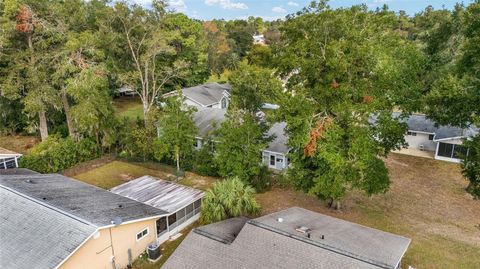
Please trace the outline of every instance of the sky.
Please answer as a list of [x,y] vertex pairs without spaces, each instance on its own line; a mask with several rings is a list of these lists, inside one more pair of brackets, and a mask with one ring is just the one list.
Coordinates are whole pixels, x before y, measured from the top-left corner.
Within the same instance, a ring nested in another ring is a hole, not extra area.
[[[267,20],[274,20],[279,18],[283,18],[288,14],[296,12],[309,4],[312,0],[166,0],[169,4],[170,8],[186,14],[190,17],[203,20],[218,19],[245,19],[249,16],[261,17]],[[330,0],[329,4],[332,8],[343,7],[348,7],[353,5],[365,3],[371,10],[387,4],[391,10],[398,11],[402,10],[406,11],[408,15],[413,15],[425,9],[429,4],[436,9],[441,9],[443,8],[452,9],[456,2],[460,2],[463,0]],[[148,7],[152,0],[131,0]],[[472,0],[464,0],[463,3],[469,4]]]

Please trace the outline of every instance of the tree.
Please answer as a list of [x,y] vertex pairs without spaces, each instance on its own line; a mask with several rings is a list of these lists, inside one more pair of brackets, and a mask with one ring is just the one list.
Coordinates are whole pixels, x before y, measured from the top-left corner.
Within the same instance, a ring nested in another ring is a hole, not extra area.
[[208,224],[230,218],[247,215],[257,214],[260,210],[260,206],[254,197],[255,190],[251,186],[244,184],[244,182],[238,178],[235,177],[221,181],[215,183],[212,188],[208,189],[202,201],[201,214],[202,222]]
[[208,44],[207,53],[208,51],[208,58],[207,60],[210,71],[211,72],[219,77],[222,72],[226,69],[229,63],[229,59],[232,52],[230,47],[227,41],[227,37],[225,32],[219,30],[215,21],[208,21],[203,23],[204,34],[207,40]]
[[[433,38],[426,40],[427,48],[434,48],[432,55],[444,60],[437,63],[441,72],[433,70],[429,73],[434,73],[429,89],[425,95],[425,110],[428,116],[440,124],[448,124],[465,128],[469,128],[480,125],[480,73],[480,2],[476,1],[465,8],[458,6],[452,13],[445,16],[451,18],[449,31],[442,31],[432,26],[431,32],[442,32],[442,40],[452,40],[457,41],[444,44]],[[467,191],[478,197],[479,180],[480,174],[478,167],[480,157],[478,153],[479,133],[475,137],[467,138],[465,144],[468,154],[463,160],[462,167],[463,173],[470,181]]]
[[256,44],[254,45],[253,45],[246,58],[247,58],[249,64],[267,68],[272,66],[272,51],[270,47],[262,45]]
[[262,158],[261,154],[262,150],[266,148],[269,139],[263,135],[268,129],[267,125],[263,123],[259,123],[252,115],[238,110],[230,110],[225,121],[221,125],[216,138],[217,143],[216,148],[215,162],[216,162],[219,170],[219,174],[224,177],[238,177],[245,181],[255,185],[258,181],[262,180]]
[[171,97],[166,100],[166,104],[161,112],[158,125],[159,133],[159,137],[154,142],[154,155],[156,159],[160,160],[164,157],[175,160],[178,173],[180,170],[180,161],[189,156],[193,156],[195,137],[197,133],[197,128],[192,119],[194,109],[190,107],[186,107],[183,103],[184,99],[179,91],[177,97]]
[[[36,7],[44,5],[42,1],[29,4],[19,4],[15,1],[9,1],[8,9],[11,11],[16,10],[16,14],[4,13],[7,18],[2,18],[2,29],[7,32],[5,36],[11,39],[7,41],[2,39],[2,43],[8,43],[5,49],[8,66],[3,70],[1,78],[2,90],[1,95],[11,99],[21,99],[23,103],[25,112],[30,116],[38,116],[38,127],[42,140],[45,140],[48,136],[47,110],[52,107],[57,108],[59,103],[55,93],[50,84],[49,69],[48,62],[50,55],[49,50],[55,44],[57,38],[52,30],[52,25],[50,21],[44,19],[42,14],[38,14],[32,5]],[[11,23],[13,19],[15,24]]]
[[468,150],[468,155],[464,156],[464,160],[461,165],[462,169],[463,175],[469,179],[469,184],[466,190],[479,200],[480,198],[480,136],[477,136],[471,140],[465,141],[465,146]]
[[263,68],[249,65],[245,63],[241,63],[235,72],[229,77],[229,81],[232,86],[231,95],[232,93],[231,105],[237,109],[243,110],[249,113],[254,117],[256,113],[260,110],[265,103],[277,103],[278,100],[282,91],[282,86],[279,80],[273,75],[273,71]]
[[[178,36],[178,31],[170,31],[165,28],[163,24],[165,16],[164,6],[162,2],[153,0],[152,9],[148,10],[138,5],[129,6],[123,2],[116,2],[115,9],[116,22],[113,26],[113,30],[119,33],[118,41],[123,43],[130,58],[121,64],[126,64],[126,70],[122,75],[122,79],[127,85],[131,85],[139,95],[143,105],[143,111],[145,122],[148,123],[148,114],[154,105],[159,94],[163,91],[165,86],[173,81],[173,79],[182,77],[188,66],[186,62],[179,60],[174,56],[177,52],[175,48],[171,43]],[[127,67],[134,67],[131,69]]]
[[[349,189],[359,189],[370,195],[387,191],[390,183],[387,170],[380,156],[386,156],[391,150],[400,148],[404,143],[403,134],[406,130],[405,126],[391,116],[391,112],[394,107],[402,109],[406,114],[420,106],[416,101],[421,95],[418,81],[423,68],[422,55],[413,44],[397,31],[396,27],[398,19],[394,13],[386,10],[375,12],[368,12],[365,6],[355,6],[348,9],[331,10],[322,0],[319,4],[313,3],[309,8],[286,21],[281,29],[283,40],[274,54],[278,56],[275,62],[281,76],[287,79],[287,98],[282,99],[281,108],[283,116],[287,123],[287,132],[289,136],[290,156],[292,168],[288,170],[289,175],[296,187],[321,198],[330,200],[333,207],[340,208],[340,201]],[[369,121],[374,114],[382,119],[373,124]]]

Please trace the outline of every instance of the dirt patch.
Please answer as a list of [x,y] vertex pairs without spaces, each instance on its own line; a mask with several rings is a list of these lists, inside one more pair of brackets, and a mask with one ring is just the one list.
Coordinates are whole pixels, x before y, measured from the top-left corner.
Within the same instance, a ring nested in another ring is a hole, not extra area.
[[19,153],[23,154],[27,153],[28,150],[40,142],[40,139],[34,136],[0,136],[0,147]]

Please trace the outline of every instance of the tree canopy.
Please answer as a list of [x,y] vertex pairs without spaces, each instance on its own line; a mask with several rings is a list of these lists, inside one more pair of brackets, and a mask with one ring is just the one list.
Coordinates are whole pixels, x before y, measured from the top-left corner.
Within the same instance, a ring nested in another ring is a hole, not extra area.
[[[289,80],[286,85],[289,96],[281,106],[283,116],[288,124],[289,144],[292,148],[291,157],[292,167],[289,171],[297,187],[323,198],[338,200],[342,198],[348,189],[354,188],[362,190],[368,195],[385,192],[388,188],[390,183],[387,170],[380,156],[400,147],[404,144],[403,135],[406,131],[406,127],[391,116],[391,112],[394,108],[401,109],[406,113],[420,107],[416,101],[421,95],[419,78],[423,70],[423,56],[411,41],[395,29],[396,16],[393,12],[385,11],[372,12],[361,6],[333,10],[322,2],[312,5],[304,12],[288,19],[281,29],[283,40],[276,53],[277,57],[278,74]],[[372,118],[377,118],[375,124],[371,124]]]

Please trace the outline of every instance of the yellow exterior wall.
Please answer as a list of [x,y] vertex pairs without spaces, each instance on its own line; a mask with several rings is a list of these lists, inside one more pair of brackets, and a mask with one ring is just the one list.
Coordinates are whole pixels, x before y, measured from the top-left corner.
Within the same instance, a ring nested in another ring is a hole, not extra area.
[[[128,261],[128,249],[131,249],[133,260],[146,250],[147,246],[156,241],[156,219],[120,225],[116,227],[100,229],[100,236],[95,240],[93,236],[64,263],[60,268],[65,269],[110,269],[114,268],[111,263],[112,251],[110,236],[110,228],[111,230],[113,250],[115,258],[116,269],[127,267]],[[149,231],[148,235],[137,241],[136,234],[148,227]]]

